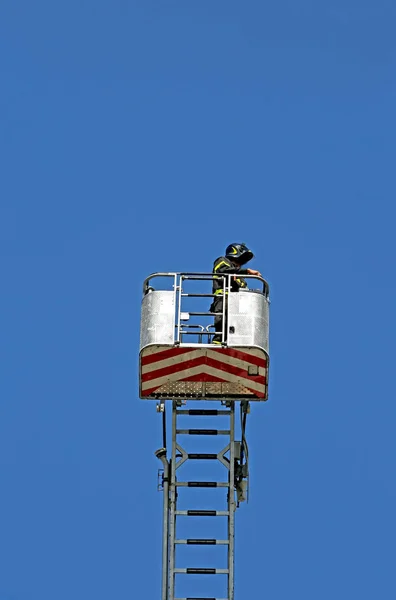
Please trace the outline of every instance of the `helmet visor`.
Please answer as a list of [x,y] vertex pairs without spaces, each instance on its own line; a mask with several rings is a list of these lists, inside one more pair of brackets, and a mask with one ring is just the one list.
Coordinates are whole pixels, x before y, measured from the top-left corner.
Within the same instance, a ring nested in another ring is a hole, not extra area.
[[243,252],[237,260],[241,265],[245,264],[251,260],[254,256],[252,252],[251,251],[247,249],[247,250]]

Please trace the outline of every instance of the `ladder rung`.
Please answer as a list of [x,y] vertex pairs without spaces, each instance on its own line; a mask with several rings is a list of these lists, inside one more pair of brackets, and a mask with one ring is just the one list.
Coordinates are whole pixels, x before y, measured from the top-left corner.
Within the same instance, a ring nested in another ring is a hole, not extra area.
[[176,568],[175,570],[174,568],[174,573],[185,574],[198,574],[207,575],[224,574],[228,574],[230,570],[226,569],[204,568],[184,568],[180,569]]
[[216,460],[217,458],[217,454],[213,453],[189,453],[188,455],[188,459],[193,460]]
[[221,516],[229,516],[229,511],[204,510],[181,510],[179,511],[175,511],[175,515],[186,516],[212,517]]
[[180,295],[183,297],[215,297],[215,294],[196,293],[192,294],[188,293],[181,293]]
[[224,415],[231,414],[229,410],[206,409],[185,409],[187,410],[180,409],[182,410],[177,410],[177,414],[180,414],[194,416],[211,416]]
[[206,429],[178,429],[180,430],[176,430],[176,434],[197,435],[228,435],[230,434],[230,430],[226,430]]
[[199,545],[228,545],[230,541],[226,540],[206,539],[180,539],[175,541],[176,544]]
[[212,481],[208,482],[202,481],[190,481],[188,482],[176,482],[176,487],[208,487],[212,488],[219,487],[229,487],[229,484],[224,482],[216,482]]
[[189,311],[189,315],[194,316],[209,316],[213,317],[213,314],[215,313],[209,312],[193,312]]
[[[213,334],[211,332],[199,331],[191,331],[183,330],[181,327],[180,332],[180,334],[183,335],[204,335],[208,336]],[[192,314],[191,312],[190,314]]]

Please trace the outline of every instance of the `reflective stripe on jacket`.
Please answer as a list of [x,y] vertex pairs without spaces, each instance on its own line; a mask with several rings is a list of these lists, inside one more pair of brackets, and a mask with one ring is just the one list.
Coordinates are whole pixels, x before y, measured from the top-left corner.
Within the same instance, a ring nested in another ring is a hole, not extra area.
[[[220,257],[214,262],[213,269],[213,273],[226,274],[235,274],[235,277],[231,277],[231,291],[237,291],[241,288],[246,288],[247,284],[244,278],[238,275],[247,275],[247,269],[241,269],[240,267],[236,266],[226,257]],[[220,277],[213,279],[213,284],[212,293],[218,295],[223,293],[224,278]]]

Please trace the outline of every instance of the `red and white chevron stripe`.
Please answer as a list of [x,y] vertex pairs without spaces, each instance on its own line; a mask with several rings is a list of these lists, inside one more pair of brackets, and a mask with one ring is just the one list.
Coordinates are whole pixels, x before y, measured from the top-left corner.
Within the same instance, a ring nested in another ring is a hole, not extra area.
[[264,351],[256,348],[217,348],[149,346],[143,349],[140,359],[140,394],[142,398],[164,396],[169,397],[186,394],[208,398],[213,397],[217,398],[224,395],[264,400],[267,398],[267,376],[268,360]]

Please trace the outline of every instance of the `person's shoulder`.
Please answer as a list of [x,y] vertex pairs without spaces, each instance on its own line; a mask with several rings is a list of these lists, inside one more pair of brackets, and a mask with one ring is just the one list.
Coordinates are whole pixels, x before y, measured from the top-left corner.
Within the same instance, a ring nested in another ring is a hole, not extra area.
[[228,258],[224,256],[219,256],[215,261],[213,265],[213,271],[216,272],[224,272],[222,271],[228,270],[232,267],[232,263],[231,262]]
[[219,256],[221,257],[216,258],[214,262],[214,265],[216,265],[220,263],[220,262],[224,262],[228,264],[231,264],[229,260],[229,259],[224,256]]

